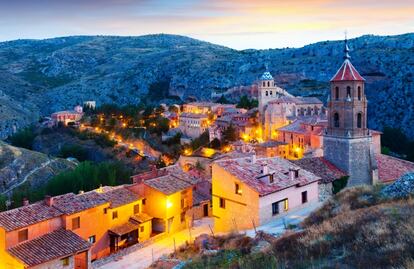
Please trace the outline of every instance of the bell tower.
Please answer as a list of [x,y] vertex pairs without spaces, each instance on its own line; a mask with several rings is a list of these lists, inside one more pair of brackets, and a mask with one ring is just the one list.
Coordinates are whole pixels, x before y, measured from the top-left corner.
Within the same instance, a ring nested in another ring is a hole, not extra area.
[[345,38],[344,55],[344,62],[330,81],[330,93],[328,101],[328,126],[325,132],[324,139],[324,157],[343,170],[349,175],[348,186],[364,184],[372,184],[373,180],[373,172],[376,168],[375,159],[372,148],[371,135],[367,125],[367,100],[365,94],[365,79],[358,72],[352,64],[350,60],[349,49],[347,41]]

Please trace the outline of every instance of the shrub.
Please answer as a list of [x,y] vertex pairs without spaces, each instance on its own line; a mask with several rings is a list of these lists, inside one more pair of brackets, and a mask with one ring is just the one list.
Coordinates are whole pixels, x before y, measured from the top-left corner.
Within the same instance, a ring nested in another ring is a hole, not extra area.
[[88,154],[87,150],[82,147],[78,145],[64,145],[61,149],[58,155],[60,157],[64,158],[73,157],[82,162],[82,161],[86,161],[88,158]]
[[10,137],[9,138],[10,141],[13,146],[25,148],[31,150],[33,146],[33,142],[36,136],[34,132],[32,127],[28,127],[23,129],[22,129]]

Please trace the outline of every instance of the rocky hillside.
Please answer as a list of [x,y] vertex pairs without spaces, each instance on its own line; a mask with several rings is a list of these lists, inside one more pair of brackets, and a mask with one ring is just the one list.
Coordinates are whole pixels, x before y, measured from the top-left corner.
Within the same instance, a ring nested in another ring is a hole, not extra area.
[[[150,95],[152,99],[161,99],[169,94],[184,99],[189,96],[194,96],[201,100],[209,99],[212,91],[220,91],[237,85],[250,85],[265,69],[266,64],[275,77],[278,84],[295,94],[318,96],[325,100],[327,93],[328,82],[342,62],[343,41],[326,41],[295,49],[246,50],[239,51],[180,36],[166,35],[148,35],[150,36],[131,37],[76,36],[43,40],[19,40],[0,43],[0,136],[4,137],[15,129],[55,110],[67,109],[86,100],[96,100],[99,104],[111,102],[122,104],[139,102],[151,90]],[[350,40],[352,61],[367,81],[367,92],[369,100],[370,127],[380,129],[385,125],[403,128],[407,134],[414,137],[414,33],[396,36],[365,36]]]
[[51,158],[45,154],[11,146],[0,141],[0,194],[4,193],[21,185],[26,182],[33,186],[39,185],[45,182],[49,179],[63,171],[75,168],[77,163],[58,158]]

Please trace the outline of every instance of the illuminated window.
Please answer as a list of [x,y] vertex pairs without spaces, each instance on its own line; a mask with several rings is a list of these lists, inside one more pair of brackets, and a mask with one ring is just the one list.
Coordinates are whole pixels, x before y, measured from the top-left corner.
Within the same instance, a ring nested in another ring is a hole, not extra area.
[[140,232],[143,233],[144,231],[144,226],[141,226],[140,228]]
[[272,174],[270,174],[269,179],[270,184],[274,183],[274,175]]
[[24,241],[28,240],[28,229],[25,229],[18,232],[18,241],[19,243]]
[[118,212],[117,211],[113,211],[112,214],[112,219],[117,219],[118,217]]
[[80,228],[80,217],[76,217],[72,219],[72,230],[75,230]]
[[288,206],[288,199],[285,199],[284,202],[284,211],[288,211],[289,207]]
[[241,195],[242,193],[240,186],[238,183],[235,183],[235,193]]
[[224,198],[220,198],[219,205],[220,203],[220,208],[225,208],[225,199]]
[[68,257],[61,259],[63,267],[64,266],[69,266],[69,257]]

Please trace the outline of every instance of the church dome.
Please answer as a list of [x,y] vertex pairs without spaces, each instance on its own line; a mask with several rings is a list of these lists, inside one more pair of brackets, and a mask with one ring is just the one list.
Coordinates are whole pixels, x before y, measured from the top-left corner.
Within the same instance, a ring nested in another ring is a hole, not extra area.
[[273,80],[273,78],[271,74],[269,73],[271,72],[266,71],[261,77],[260,79],[263,80]]

